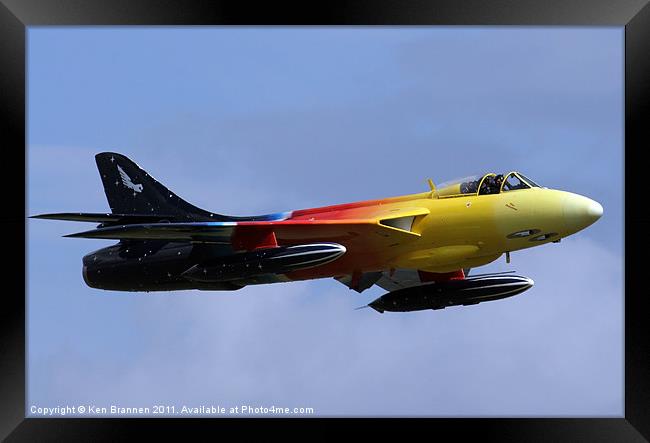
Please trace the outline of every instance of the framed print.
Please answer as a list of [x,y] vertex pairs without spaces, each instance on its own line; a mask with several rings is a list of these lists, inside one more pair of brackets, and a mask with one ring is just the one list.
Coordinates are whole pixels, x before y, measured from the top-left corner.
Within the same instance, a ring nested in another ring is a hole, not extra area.
[[[383,2],[341,3],[308,10],[281,4],[249,8],[229,2],[55,2],[7,0],[0,7],[2,43],[6,202],[2,217],[7,236],[2,409],[3,434],[9,441],[115,437],[147,423],[157,430],[188,423],[200,427],[274,426],[287,422],[254,418],[298,418],[322,427],[322,419],[358,418],[381,430],[423,426],[514,441],[538,439],[640,441],[648,438],[648,352],[641,252],[648,220],[641,200],[641,140],[647,121],[649,8],[645,1],[593,2],[454,2],[434,1],[397,6]],[[430,287],[449,294],[428,300]],[[14,186],[24,169],[23,194]],[[415,240],[428,245],[409,250]]]

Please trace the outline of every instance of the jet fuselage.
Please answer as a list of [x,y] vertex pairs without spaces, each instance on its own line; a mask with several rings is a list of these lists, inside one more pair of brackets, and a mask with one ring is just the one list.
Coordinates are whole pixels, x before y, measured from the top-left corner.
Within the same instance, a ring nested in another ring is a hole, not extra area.
[[[84,256],[84,279],[91,286],[105,289],[146,291],[190,289],[222,290],[239,288],[245,285],[322,278],[403,268],[420,270],[433,273],[446,273],[461,269],[482,266],[499,258],[502,254],[557,241],[590,225],[602,215],[602,207],[591,199],[564,191],[534,187],[493,194],[473,195],[437,196],[435,191],[383,199],[294,211],[275,226],[274,233],[278,244],[288,246],[309,244],[317,242],[338,244],[344,247],[345,253],[332,262],[300,270],[245,276],[227,281],[206,281],[188,280],[182,276],[190,267],[235,252],[230,245],[157,241],[124,242]],[[377,229],[366,232],[342,231],[337,228],[340,221],[377,219]],[[303,230],[299,236],[288,227],[292,221],[314,223],[314,230]],[[397,231],[398,237],[385,237],[383,232],[386,227]],[[385,225],[385,220],[396,220],[395,226]],[[244,227],[250,222],[243,221],[236,225]]]

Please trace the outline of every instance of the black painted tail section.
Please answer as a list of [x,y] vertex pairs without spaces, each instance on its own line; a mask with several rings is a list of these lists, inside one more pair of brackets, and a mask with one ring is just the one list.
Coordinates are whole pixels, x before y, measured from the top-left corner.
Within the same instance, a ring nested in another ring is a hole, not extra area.
[[151,215],[163,214],[172,216],[174,220],[190,220],[194,221],[209,220],[219,221],[229,219],[227,217],[205,211],[183,200],[125,156],[117,153],[103,152],[95,156],[96,161],[110,208],[113,213]]

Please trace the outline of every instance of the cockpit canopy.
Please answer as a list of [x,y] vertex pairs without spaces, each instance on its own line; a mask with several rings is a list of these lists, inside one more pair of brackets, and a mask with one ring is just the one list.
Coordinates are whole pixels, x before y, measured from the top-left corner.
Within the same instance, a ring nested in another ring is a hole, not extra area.
[[476,175],[442,183],[436,186],[436,190],[439,197],[444,197],[468,195],[478,195],[497,194],[501,192],[505,192],[536,187],[541,187],[536,183],[522,174],[514,171],[507,174],[502,174],[488,173],[481,176]]

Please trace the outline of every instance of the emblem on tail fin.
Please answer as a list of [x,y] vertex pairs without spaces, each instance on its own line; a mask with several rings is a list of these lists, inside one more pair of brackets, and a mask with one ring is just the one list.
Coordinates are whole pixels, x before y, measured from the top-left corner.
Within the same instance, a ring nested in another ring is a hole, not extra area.
[[117,164],[117,168],[119,172],[122,182],[126,187],[131,189],[138,193],[142,192],[143,188],[143,184],[134,184],[131,179],[122,168],[118,165]]

